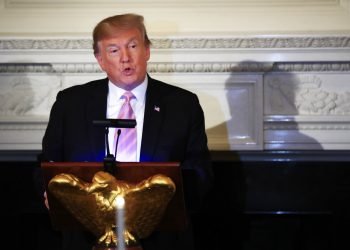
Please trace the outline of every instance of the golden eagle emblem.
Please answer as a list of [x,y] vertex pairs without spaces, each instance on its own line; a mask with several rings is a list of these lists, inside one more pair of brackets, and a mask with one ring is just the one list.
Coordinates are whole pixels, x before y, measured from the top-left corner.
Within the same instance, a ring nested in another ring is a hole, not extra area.
[[115,247],[118,243],[116,232],[117,219],[116,218],[117,209],[115,205],[115,201],[117,197],[123,197],[125,201],[124,213],[125,215],[125,223],[124,238],[126,246],[130,246],[139,245],[138,240],[146,237],[150,235],[161,220],[165,210],[169,202],[175,193],[176,189],[174,182],[168,177],[160,174],[154,175],[136,184],[128,183],[124,181],[118,180],[112,175],[103,171],[99,171],[94,176],[91,183],[86,182],[71,174],[59,174],[50,180],[48,187],[49,190],[62,204],[84,227],[95,235],[98,239],[98,245]]

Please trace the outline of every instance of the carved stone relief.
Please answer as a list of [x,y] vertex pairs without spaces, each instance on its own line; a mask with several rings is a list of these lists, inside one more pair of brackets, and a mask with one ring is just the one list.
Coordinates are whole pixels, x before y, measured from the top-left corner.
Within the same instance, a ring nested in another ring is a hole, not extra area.
[[60,86],[60,80],[57,76],[51,75],[29,75],[21,74],[19,75],[13,75],[1,76],[0,93],[0,117],[1,117],[38,116],[47,117],[49,111],[54,101]]
[[268,115],[344,115],[342,116],[350,115],[350,91],[349,84],[350,74],[315,74],[301,74],[295,73],[291,74],[287,73],[265,75],[265,114]]

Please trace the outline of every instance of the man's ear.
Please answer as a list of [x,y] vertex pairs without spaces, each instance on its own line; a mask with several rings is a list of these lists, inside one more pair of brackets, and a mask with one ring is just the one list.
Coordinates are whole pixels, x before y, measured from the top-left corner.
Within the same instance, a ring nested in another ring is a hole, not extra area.
[[95,53],[94,55],[96,59],[98,62],[99,64],[102,59],[100,54],[99,53]]
[[148,46],[150,45],[146,46],[146,61],[149,61],[150,57],[150,46]]
[[101,55],[100,53],[95,53],[94,55],[102,70],[104,69],[102,56]]

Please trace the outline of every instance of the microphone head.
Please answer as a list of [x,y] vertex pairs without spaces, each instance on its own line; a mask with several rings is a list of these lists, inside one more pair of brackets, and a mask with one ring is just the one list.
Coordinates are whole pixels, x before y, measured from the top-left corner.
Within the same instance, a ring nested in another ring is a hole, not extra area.
[[93,123],[96,126],[104,127],[121,128],[135,128],[136,124],[136,120],[134,119],[107,119],[103,120],[94,120]]

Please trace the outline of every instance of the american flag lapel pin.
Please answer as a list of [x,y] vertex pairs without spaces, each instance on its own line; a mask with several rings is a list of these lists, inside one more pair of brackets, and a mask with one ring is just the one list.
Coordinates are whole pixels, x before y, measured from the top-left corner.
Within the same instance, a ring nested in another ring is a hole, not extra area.
[[160,107],[155,105],[154,107],[154,111],[160,112]]

